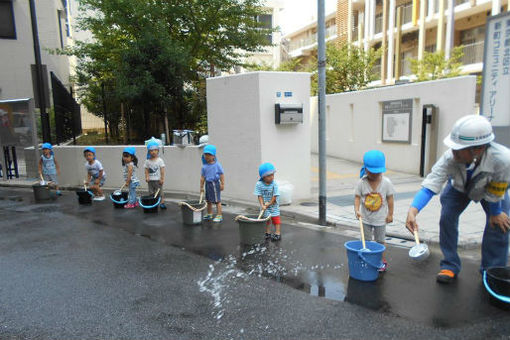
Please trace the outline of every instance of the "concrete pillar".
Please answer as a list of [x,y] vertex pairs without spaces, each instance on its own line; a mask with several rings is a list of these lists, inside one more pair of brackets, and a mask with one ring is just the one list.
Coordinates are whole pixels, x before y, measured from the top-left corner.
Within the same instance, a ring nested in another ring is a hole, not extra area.
[[352,0],[348,0],[348,4],[347,23],[347,41],[350,49],[353,39],[352,34],[353,27],[352,12]]
[[387,75],[388,80],[393,79],[394,51],[394,38],[395,16],[395,0],[390,0],[389,9],[389,27],[388,50],[387,71],[388,77]]
[[454,0],[448,0],[447,21],[446,31],[445,50],[445,59],[447,60],[450,58],[454,43],[454,27],[455,23],[454,14]]
[[373,40],[375,33],[375,20],[376,4],[376,0],[369,0],[370,2],[370,17],[369,15],[370,21],[370,40]]
[[386,79],[387,47],[387,22],[388,4],[388,0],[383,0],[383,14],[382,19],[383,17],[382,26],[382,45],[381,68],[381,81],[382,85],[386,85]]
[[363,36],[364,30],[364,17],[363,12],[360,11],[358,14],[358,46],[361,48],[364,35]]
[[368,51],[369,44],[368,44],[370,37],[369,27],[370,19],[369,20],[370,14],[370,0],[365,0],[364,22],[364,51]]
[[444,37],[444,18],[445,4],[445,0],[439,0],[439,11],[438,16],[439,14],[438,21],[437,30],[436,51],[443,51]]
[[397,31],[396,38],[395,59],[395,82],[396,82],[400,79],[401,69],[401,51],[402,29],[402,7],[398,7],[397,10]]
[[427,16],[429,17],[433,17],[435,13],[435,1],[433,0],[429,0],[428,3],[428,12]]
[[426,4],[426,0],[420,0],[420,4],[419,23],[419,33],[418,54],[418,60],[422,60],[423,58],[425,47],[425,26]]
[[500,14],[501,8],[501,0],[492,0],[492,10],[491,14],[494,16]]

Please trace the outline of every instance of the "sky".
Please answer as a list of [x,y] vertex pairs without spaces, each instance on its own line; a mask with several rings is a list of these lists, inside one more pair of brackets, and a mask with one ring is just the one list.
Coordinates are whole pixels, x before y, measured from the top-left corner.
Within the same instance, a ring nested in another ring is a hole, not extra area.
[[[317,18],[317,0],[282,0],[284,5],[284,9],[281,13],[282,21],[280,25],[282,29],[282,33],[285,35],[309,23]],[[326,10],[326,15],[334,11],[335,12],[337,0],[325,0]]]

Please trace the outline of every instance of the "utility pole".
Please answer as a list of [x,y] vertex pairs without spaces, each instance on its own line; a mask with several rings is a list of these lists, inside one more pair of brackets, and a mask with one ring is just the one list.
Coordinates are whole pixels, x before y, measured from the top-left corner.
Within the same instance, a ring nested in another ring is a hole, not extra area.
[[29,0],[30,13],[33,39],[33,43],[35,60],[36,82],[36,89],[39,101],[39,105],[41,121],[41,125],[43,142],[51,143],[51,137],[49,117],[46,111],[46,102],[47,102],[45,90],[43,72],[42,67],[41,56],[38,32],[36,12],[35,4],[34,0]]
[[326,216],[327,193],[326,172],[326,168],[327,164],[326,159],[326,56],[325,33],[325,0],[318,0],[318,93],[319,129],[318,133],[319,139],[318,143],[319,145],[319,224],[323,226],[327,225]]

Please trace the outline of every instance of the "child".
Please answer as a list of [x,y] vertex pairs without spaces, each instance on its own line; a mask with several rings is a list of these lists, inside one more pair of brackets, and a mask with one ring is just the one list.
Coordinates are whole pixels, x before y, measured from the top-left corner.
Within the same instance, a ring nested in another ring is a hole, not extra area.
[[89,188],[93,191],[95,197],[94,198],[95,201],[104,201],[105,197],[101,188],[104,185],[106,177],[106,173],[103,168],[102,164],[96,158],[96,152],[95,148],[91,147],[86,147],[84,150],[84,156],[86,160],[85,167],[87,174],[87,180],[84,182],[89,184]]
[[[365,153],[363,160],[364,164],[360,172],[360,180],[355,190],[355,199],[354,203],[356,216],[359,220],[361,216],[364,226],[365,239],[371,241],[373,236],[376,242],[381,243],[385,245],[386,224],[393,222],[394,192],[394,187],[390,180],[381,174],[386,171],[385,164],[385,155],[380,151],[376,150],[372,150]],[[378,271],[386,271],[388,265],[383,252],[383,267]]]
[[204,220],[212,220],[212,204],[216,204],[217,210],[217,214],[213,221],[214,222],[220,222],[223,220],[222,216],[221,197],[221,193],[224,189],[224,172],[222,166],[216,159],[216,147],[213,145],[206,145],[202,157],[202,162],[203,164],[201,172],[200,190],[201,194],[204,192],[204,183],[205,185],[205,193],[207,205],[207,213],[204,217]]
[[123,151],[122,157],[123,175],[125,182],[125,187],[129,189],[128,200],[127,204],[123,208],[128,209],[136,208],[138,205],[136,198],[136,189],[139,185],[139,181],[136,175],[135,166],[136,168],[138,164],[138,160],[135,154],[135,147],[126,147]]
[[164,203],[164,197],[162,187],[163,189],[165,174],[165,165],[163,160],[159,156],[159,147],[158,143],[154,142],[149,142],[147,146],[148,153],[147,154],[147,159],[144,164],[145,172],[145,179],[148,184],[149,194],[153,195],[159,190],[159,194],[161,199],[160,209],[166,209],[166,205]]
[[[279,200],[279,189],[277,184],[274,180],[274,174],[276,171],[275,167],[270,163],[265,163],[259,166],[259,173],[260,177],[256,184],[254,194],[257,195],[261,207],[264,211],[264,217],[271,215],[271,220],[266,224],[265,239],[272,239],[272,241],[280,241],[281,239]],[[275,228],[275,233],[271,235],[271,221]]]
[[60,168],[52,150],[52,145],[49,143],[42,143],[42,153],[41,157],[39,161],[38,168],[39,176],[43,178],[47,182],[51,182],[50,185],[54,186],[56,190],[56,195],[61,196],[61,192],[59,189],[57,175],[60,175]]

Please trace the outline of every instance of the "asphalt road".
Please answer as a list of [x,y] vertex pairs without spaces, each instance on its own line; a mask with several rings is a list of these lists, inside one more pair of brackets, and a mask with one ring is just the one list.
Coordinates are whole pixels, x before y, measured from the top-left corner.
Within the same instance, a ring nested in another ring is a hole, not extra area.
[[222,225],[182,226],[177,206],[155,215],[144,215],[140,210],[132,211],[114,210],[108,201],[86,207],[77,205],[75,194],[68,192],[55,203],[34,204],[30,190],[0,188],[0,339],[310,339],[421,338],[505,338],[510,336],[510,314],[491,305],[477,275],[477,261],[465,260],[463,274],[453,286],[438,286],[432,277],[437,267],[438,255],[434,253],[428,262],[420,266],[409,265],[405,249],[389,248],[390,271],[375,283],[360,283],[348,278],[342,236],[288,225],[283,226],[284,240],[279,244],[266,244],[254,250],[240,247],[236,226],[228,215]]

